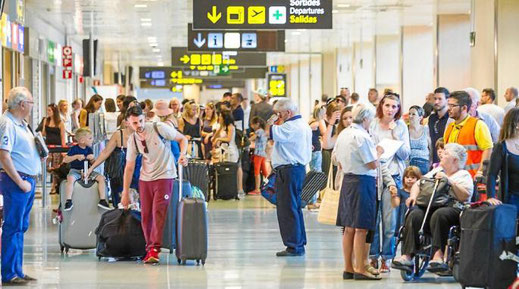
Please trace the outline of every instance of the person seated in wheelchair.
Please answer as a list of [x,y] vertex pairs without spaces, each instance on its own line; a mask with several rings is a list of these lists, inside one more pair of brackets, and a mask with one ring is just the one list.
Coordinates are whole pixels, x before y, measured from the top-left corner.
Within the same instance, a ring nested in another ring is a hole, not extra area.
[[[473,180],[469,172],[464,169],[467,158],[467,153],[464,147],[456,143],[445,144],[445,150],[440,161],[440,166],[427,173],[421,180],[413,185],[410,196],[405,203],[411,209],[405,221],[402,242],[402,256],[393,260],[392,267],[396,269],[409,271],[413,269],[414,263],[412,258],[420,251],[421,247],[425,245],[423,241],[423,230],[429,233],[432,247],[432,259],[429,265],[429,272],[444,272],[450,270],[444,259],[444,251],[446,247],[450,228],[460,224],[460,215],[464,203],[470,201],[473,191]],[[426,214],[429,216],[422,225]]]

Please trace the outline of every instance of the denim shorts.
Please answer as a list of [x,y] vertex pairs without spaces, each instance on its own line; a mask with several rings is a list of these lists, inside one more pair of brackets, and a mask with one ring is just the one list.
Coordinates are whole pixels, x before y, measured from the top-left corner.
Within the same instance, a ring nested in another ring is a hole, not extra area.
[[[71,168],[67,176],[73,176],[76,181],[82,179],[82,170],[72,169]],[[90,179],[94,179],[98,177],[97,176],[101,175],[100,174],[94,171],[90,174]]]

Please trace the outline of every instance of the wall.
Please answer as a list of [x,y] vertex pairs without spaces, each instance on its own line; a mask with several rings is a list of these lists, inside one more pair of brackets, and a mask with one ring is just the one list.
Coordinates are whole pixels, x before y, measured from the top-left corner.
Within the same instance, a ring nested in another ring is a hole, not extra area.
[[[376,37],[376,88],[381,96],[385,88],[392,88],[397,92],[401,92],[400,83],[401,85],[400,76],[400,34],[396,35],[380,35]],[[361,99],[367,100],[367,91],[361,91]]]
[[[474,0],[476,5],[474,10],[475,16],[475,25],[476,37],[475,46],[471,47],[471,86],[479,90],[480,90],[486,87],[495,87],[495,77],[494,73],[495,69],[494,60],[494,7],[494,1],[484,0]],[[515,18],[513,22],[516,22]]]
[[517,27],[517,17],[519,14],[519,2],[516,0],[498,0],[498,48],[498,81],[496,89],[496,93],[498,96],[498,104],[501,106],[506,106],[506,101],[504,95],[506,89],[511,86],[518,87],[519,85],[519,78],[518,74],[519,60],[518,52],[519,44],[519,30]]
[[353,88],[349,88],[351,92],[357,92],[363,99],[367,99],[367,93],[370,88],[375,86],[375,73],[373,63],[374,59],[373,55],[374,43],[372,42],[364,42],[360,43],[354,43],[354,49],[355,49],[353,66],[354,70],[354,84]]
[[439,15],[438,20],[438,27],[439,31],[438,44],[439,65],[438,69],[439,77],[439,85],[447,88],[451,91],[458,90],[471,86],[471,64],[470,41],[470,18],[468,14],[462,15]]
[[405,26],[403,29],[403,80],[402,78],[403,89],[401,94],[402,98],[404,112],[407,112],[410,106],[415,105],[422,106],[428,93],[433,92],[434,64],[433,37],[433,30],[431,26]]

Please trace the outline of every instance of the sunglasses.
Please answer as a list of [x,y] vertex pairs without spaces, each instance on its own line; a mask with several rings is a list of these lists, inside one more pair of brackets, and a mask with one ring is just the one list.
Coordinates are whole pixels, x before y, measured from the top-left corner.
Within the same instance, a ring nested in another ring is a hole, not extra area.
[[149,152],[146,141],[145,140],[141,140],[141,144],[144,148],[144,153],[148,154]]

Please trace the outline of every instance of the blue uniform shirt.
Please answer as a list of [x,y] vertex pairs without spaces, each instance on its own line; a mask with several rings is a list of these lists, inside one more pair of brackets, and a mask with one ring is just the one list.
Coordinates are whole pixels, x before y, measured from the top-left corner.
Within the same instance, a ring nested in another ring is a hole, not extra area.
[[283,165],[296,164],[306,165],[310,162],[312,154],[312,132],[310,126],[302,119],[300,115],[297,115],[287,120],[281,125],[272,125],[270,128],[270,137],[274,142],[274,146],[271,158],[273,168]]
[[[83,149],[78,145],[74,145],[76,146],[71,147],[67,154],[68,156],[83,155],[85,156],[85,160],[88,155],[93,154],[93,152],[92,148],[87,146]],[[73,169],[82,170],[84,167],[84,161],[75,160],[70,163],[70,168]]]
[[[4,150],[10,153],[15,169],[19,172],[31,175],[37,175],[41,173],[41,164],[40,157],[37,151],[34,139],[34,136],[28,127],[25,121],[20,122],[7,110],[0,118],[0,150]],[[1,164],[0,163],[0,168],[3,168]]]

